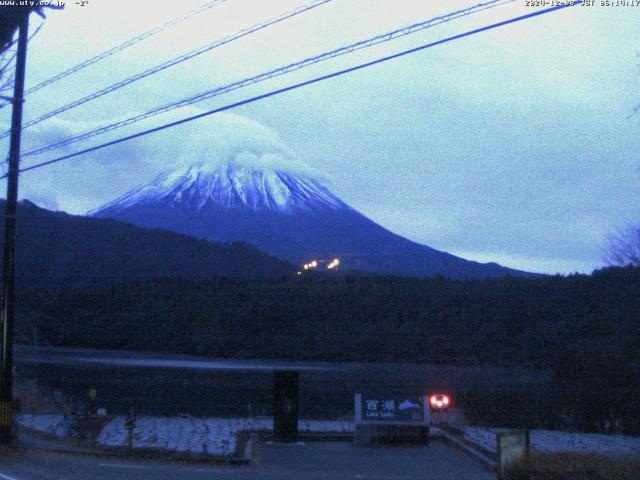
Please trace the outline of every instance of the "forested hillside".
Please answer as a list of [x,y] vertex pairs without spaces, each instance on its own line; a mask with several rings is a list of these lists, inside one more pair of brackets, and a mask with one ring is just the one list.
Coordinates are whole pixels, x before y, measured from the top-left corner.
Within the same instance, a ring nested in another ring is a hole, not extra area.
[[[227,244],[207,241],[159,229],[143,229],[127,223],[113,220],[70,215],[63,212],[53,212],[39,207],[26,200],[18,205],[16,274],[18,281],[28,284],[57,285],[106,283],[120,280],[147,279],[158,277],[187,278],[206,278],[214,276],[252,277],[270,277],[293,274],[296,269],[292,265],[268,255],[245,243],[240,242]],[[5,201],[0,200],[0,211],[4,210]],[[4,224],[4,218],[0,216],[0,231]],[[4,240],[0,236],[0,246]]]
[[161,280],[118,283],[110,286],[49,289],[22,288],[19,293],[20,317],[18,323],[20,342],[89,347],[184,352],[220,357],[260,357],[341,360],[403,360],[424,362],[513,364],[556,367],[561,374],[571,376],[585,369],[592,371],[611,364],[622,366],[640,363],[640,268],[613,268],[586,275],[491,280],[451,281],[439,278],[419,280],[391,277],[349,275],[271,280],[217,278],[204,281]]

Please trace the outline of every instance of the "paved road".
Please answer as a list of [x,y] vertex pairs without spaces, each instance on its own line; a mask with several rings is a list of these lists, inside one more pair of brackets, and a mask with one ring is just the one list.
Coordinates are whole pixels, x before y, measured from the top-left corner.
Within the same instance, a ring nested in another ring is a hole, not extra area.
[[102,458],[54,453],[32,450],[10,455],[0,451],[0,480],[82,480],[86,479],[111,480],[175,480],[179,479],[254,480],[281,480],[285,479],[316,480],[415,480],[493,480],[495,476],[456,450],[441,442],[435,440],[427,447],[359,448],[347,443],[315,442],[304,445],[262,445],[257,452],[257,465],[244,467],[197,464],[126,461],[115,458]]

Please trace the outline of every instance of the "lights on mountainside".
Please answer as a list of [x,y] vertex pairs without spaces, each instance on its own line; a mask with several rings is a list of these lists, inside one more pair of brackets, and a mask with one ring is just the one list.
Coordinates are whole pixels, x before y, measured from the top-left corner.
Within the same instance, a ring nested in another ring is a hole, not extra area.
[[340,265],[340,261],[338,258],[334,258],[334,259],[330,261],[326,260],[313,260],[303,265],[302,270],[297,272],[298,277],[307,271],[319,269],[334,270]]
[[304,270],[308,270],[313,269],[318,267],[318,263],[315,259],[311,262],[303,265]]

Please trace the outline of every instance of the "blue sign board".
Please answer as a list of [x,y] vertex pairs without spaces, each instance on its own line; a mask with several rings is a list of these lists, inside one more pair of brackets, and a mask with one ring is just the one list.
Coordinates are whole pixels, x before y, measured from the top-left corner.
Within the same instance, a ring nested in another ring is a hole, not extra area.
[[419,424],[428,423],[428,414],[425,396],[415,395],[408,395],[404,396],[400,395],[370,394],[356,394],[356,422],[384,423]]

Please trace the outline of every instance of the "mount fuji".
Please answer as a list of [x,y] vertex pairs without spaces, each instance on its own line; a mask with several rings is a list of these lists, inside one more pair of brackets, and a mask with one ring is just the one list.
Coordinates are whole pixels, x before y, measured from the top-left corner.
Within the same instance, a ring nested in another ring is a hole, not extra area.
[[444,276],[450,278],[480,278],[527,274],[492,263],[483,264],[471,261],[410,241],[385,229],[345,203],[314,178],[303,172],[289,171],[281,166],[269,167],[268,160],[250,152],[242,152],[226,163],[200,163],[162,174],[150,183],[134,189],[117,199],[88,214],[98,217],[108,217],[148,228],[162,228],[204,239],[223,242],[244,241],[270,254],[300,265],[313,259],[340,259],[341,268],[410,276]]

